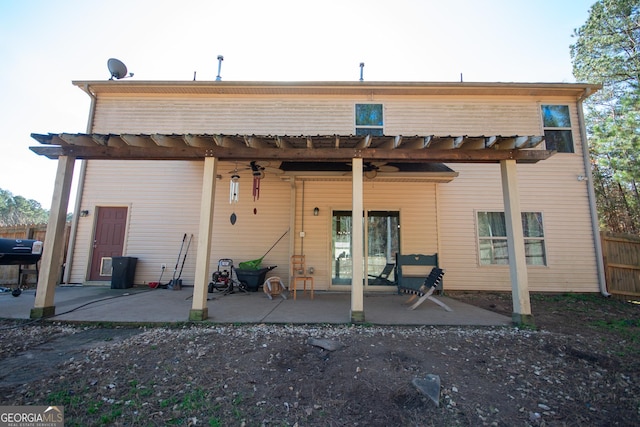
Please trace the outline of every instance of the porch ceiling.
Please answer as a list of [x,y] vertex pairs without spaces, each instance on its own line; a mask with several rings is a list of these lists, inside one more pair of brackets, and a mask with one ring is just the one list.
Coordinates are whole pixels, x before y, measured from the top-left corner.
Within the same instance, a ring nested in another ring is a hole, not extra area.
[[522,163],[534,163],[548,158],[556,152],[536,148],[544,140],[543,136],[498,135],[484,136],[449,135],[445,136],[408,136],[304,135],[298,136],[274,135],[178,134],[87,134],[81,133],[37,134],[30,135],[42,145],[29,147],[35,153],[53,159],[63,156],[71,156],[80,159],[161,160],[195,160],[213,157],[228,161],[267,160],[302,162],[347,162],[354,158],[376,161],[407,163],[439,162],[448,163],[493,163],[505,160],[515,160]]

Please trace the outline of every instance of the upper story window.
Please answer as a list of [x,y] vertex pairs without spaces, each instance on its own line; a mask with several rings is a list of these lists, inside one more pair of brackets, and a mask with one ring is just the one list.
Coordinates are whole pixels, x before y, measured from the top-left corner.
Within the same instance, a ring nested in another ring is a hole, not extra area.
[[384,131],[383,128],[383,104],[355,104],[355,123],[356,135],[367,135],[382,136]]
[[547,150],[556,150],[557,152],[574,153],[574,146],[572,136],[569,108],[567,105],[541,105],[542,111],[543,125]]

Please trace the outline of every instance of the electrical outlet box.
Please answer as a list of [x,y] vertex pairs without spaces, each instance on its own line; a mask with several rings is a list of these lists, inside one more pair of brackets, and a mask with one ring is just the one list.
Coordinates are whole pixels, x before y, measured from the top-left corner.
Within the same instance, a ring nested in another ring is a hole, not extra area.
[[303,231],[302,230],[299,234],[301,238],[304,238],[305,236],[305,232]]
[[162,263],[161,266],[162,269],[166,269],[166,264],[164,263]]

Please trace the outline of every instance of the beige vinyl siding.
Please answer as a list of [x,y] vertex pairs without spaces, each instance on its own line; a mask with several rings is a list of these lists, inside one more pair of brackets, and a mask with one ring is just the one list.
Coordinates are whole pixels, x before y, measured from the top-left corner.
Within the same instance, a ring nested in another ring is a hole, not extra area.
[[[203,162],[153,161],[140,162],[126,161],[89,161],[81,208],[91,211],[90,217],[80,218],[70,279],[71,283],[83,283],[88,276],[93,231],[96,206],[126,206],[130,209],[123,255],[137,257],[135,284],[141,284],[159,280],[162,262],[167,265],[163,278],[163,283],[171,279],[184,233],[194,235],[184,267],[182,278],[185,285],[192,285],[194,278],[203,166]],[[251,190],[252,180],[250,171],[241,171],[239,204],[229,205],[229,171],[233,169],[233,164],[221,163],[217,171],[223,178],[217,181],[212,254],[210,263],[213,273],[220,258],[231,258],[237,263],[261,257],[288,227],[289,198],[288,185],[276,177],[267,175],[262,181],[262,196],[254,204]],[[272,272],[285,275],[288,267],[288,237],[284,237],[265,259],[263,264],[281,266]],[[229,219],[232,211],[239,217],[234,227]]]
[[[129,161],[91,161],[84,190],[92,196],[83,198],[82,208],[95,212],[96,206],[128,206],[130,211],[124,255],[138,258],[135,282],[141,284],[158,280],[161,263],[168,264],[162,281],[168,281],[172,276],[183,234],[194,234],[182,277],[185,285],[193,284],[196,254],[202,167],[202,162],[140,162],[136,165]],[[212,252],[210,259],[211,272],[215,271],[219,258],[231,258],[237,266],[240,262],[259,258],[289,229],[291,183],[269,173],[262,181],[260,199],[254,202],[251,193],[252,178],[249,171],[241,171],[239,200],[237,204],[229,204],[229,173],[236,165],[222,162],[217,170],[222,179],[217,181]],[[294,238],[294,253],[305,253],[309,267],[315,268],[316,289],[329,289],[331,270],[331,214],[333,210],[351,210],[351,183],[347,181],[297,181],[296,186],[296,226],[264,257],[263,266],[279,266],[269,274],[281,276],[288,284],[289,239]],[[401,232],[401,250],[405,253],[435,253],[438,249],[436,224],[435,183],[386,182],[366,180],[364,184],[364,206],[366,210],[400,210]],[[93,225],[92,216],[80,220],[71,279],[75,284],[85,282],[88,273]],[[229,218],[235,211],[237,218],[236,225],[231,225]],[[313,216],[313,207],[319,207],[320,216]],[[300,231],[305,231],[305,238],[300,237]]]
[[350,134],[355,133],[354,110],[355,103],[382,103],[384,107],[384,132],[389,135],[541,135],[539,104],[535,99],[505,99],[494,97],[471,99],[459,97],[445,98],[379,97],[375,99],[328,97],[314,100],[265,97],[249,98],[211,98],[139,97],[135,98],[99,97],[97,104],[97,112],[92,131],[99,133],[212,133],[269,135],[274,134],[303,135],[315,135]]
[[[522,212],[542,212],[548,266],[528,266],[529,287],[533,291],[561,291],[593,292],[598,291],[593,236],[590,230],[590,216],[585,182],[577,179],[578,175],[583,174],[580,158],[575,154],[562,154],[535,165],[518,165],[518,183],[520,194],[520,207]],[[508,266],[479,266],[476,221],[477,211],[504,211],[502,195],[499,165],[482,165],[460,164],[455,166],[460,176],[452,182],[439,187],[439,215],[442,263],[447,270],[447,289],[512,290]]]
[[269,134],[309,135],[341,133],[348,134],[354,133],[353,102],[337,101],[329,99],[312,101],[308,100],[297,101],[282,99],[236,99],[206,98],[188,99],[162,98],[158,99],[140,98],[135,99],[107,98],[98,99],[98,112],[94,124],[94,132],[170,133],[175,132],[271,135]]
[[413,99],[385,102],[385,133],[392,135],[467,135],[471,136],[488,135],[540,135],[539,119],[540,115],[539,108],[536,103],[530,100],[503,98],[482,98],[471,100],[458,97],[445,98]]
[[[354,133],[354,104],[359,103],[383,103],[385,135],[542,135],[540,104],[566,104],[570,105],[575,154],[560,153],[535,165],[517,165],[521,210],[543,212],[547,266],[528,267],[530,289],[541,291],[598,291],[596,264],[585,181],[577,181],[577,175],[585,175],[576,106],[570,99],[529,97],[395,96],[376,97],[332,96],[140,96],[110,96],[99,96],[92,131],[98,133],[196,133],[321,135]],[[220,258],[231,258],[236,262],[258,258],[288,229],[292,215],[295,226],[264,260],[264,265],[279,265],[271,274],[280,276],[288,283],[289,250],[307,255],[307,265],[315,268],[316,289],[329,289],[331,273],[331,211],[351,209],[351,183],[346,176],[342,180],[304,181],[295,181],[295,212],[291,212],[291,183],[269,173],[263,181],[260,201],[252,202],[250,171],[241,171],[239,204],[228,204],[229,174],[235,164],[222,162],[217,171],[223,178],[217,182],[211,267],[213,273]],[[478,266],[476,212],[504,210],[499,165],[454,164],[448,165],[461,175],[446,185],[420,182],[388,182],[378,179],[364,181],[364,206],[366,210],[400,210],[402,253],[439,253],[441,266],[446,269],[445,289],[512,290],[507,266]],[[168,264],[163,281],[170,280],[183,233],[195,233],[183,274],[185,284],[193,284],[203,162],[153,162],[89,161],[82,208],[94,212],[96,206],[129,206],[129,217],[125,255],[139,256],[135,283],[157,281],[161,263]],[[87,276],[94,215],[80,219],[71,276],[72,282],[83,282]],[[235,226],[228,221],[232,211],[239,217]],[[321,210],[318,218],[312,215],[315,206]]]
[[[336,210],[352,210],[351,181],[297,181],[296,186],[296,210],[295,221],[296,225],[294,254],[306,254],[307,265],[314,267],[315,285],[317,289],[330,289],[331,265],[334,261],[331,251],[331,230],[332,212]],[[374,179],[363,181],[364,210],[396,210],[400,212],[400,225],[401,252],[406,253],[435,253],[438,249],[434,183],[386,182]],[[320,212],[317,217],[313,217],[313,210],[317,206]],[[305,238],[300,238],[300,231],[305,231]]]
[[[512,116],[513,126],[519,129],[527,129],[531,122],[540,127],[540,104],[568,104],[570,109],[575,153],[557,153],[549,159],[535,164],[519,164],[517,168],[521,211],[542,212],[548,266],[528,266],[529,288],[535,291],[571,291],[594,292],[598,290],[595,253],[587,192],[587,181],[578,181],[578,175],[586,176],[582,155],[581,137],[576,106],[566,99],[551,98],[539,100],[534,106],[537,117],[534,122],[534,114],[527,116]],[[479,266],[476,221],[477,211],[504,211],[502,188],[499,165],[479,165],[459,163],[448,165],[460,173],[451,183],[441,185],[438,189],[441,263],[447,271],[447,289],[511,290],[509,266]],[[541,127],[531,133],[542,134]]]

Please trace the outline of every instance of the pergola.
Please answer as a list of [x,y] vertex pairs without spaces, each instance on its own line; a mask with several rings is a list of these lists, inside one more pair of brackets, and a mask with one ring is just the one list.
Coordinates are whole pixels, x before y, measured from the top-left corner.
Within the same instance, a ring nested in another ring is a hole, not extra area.
[[[165,160],[204,161],[200,213],[199,231],[193,301],[189,319],[197,321],[208,319],[207,292],[217,169],[219,161],[266,160],[300,162],[347,162],[351,164],[353,224],[362,223],[363,201],[363,161],[381,161],[399,163],[500,163],[508,243],[513,300],[513,320],[517,323],[532,322],[516,172],[516,163],[534,163],[549,158],[554,152],[536,148],[545,138],[541,136],[522,136],[518,135],[442,136],[303,135],[299,136],[278,135],[172,134],[134,134],[62,133],[58,134],[31,134],[42,145],[31,147],[32,152],[58,161],[53,199],[34,306],[30,317],[37,318],[55,314],[54,295],[59,273],[56,260],[60,259],[64,245],[63,233],[75,160]],[[363,270],[353,269],[351,303],[351,318],[353,322],[364,322],[363,292]],[[363,229],[356,226],[352,232],[354,265],[361,265],[364,259]]]

